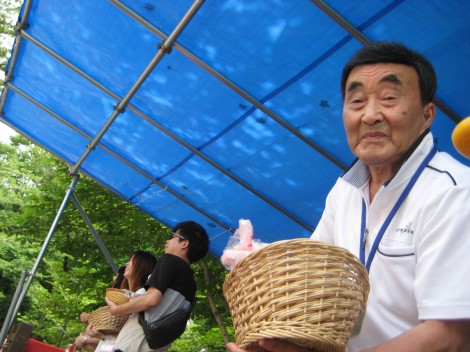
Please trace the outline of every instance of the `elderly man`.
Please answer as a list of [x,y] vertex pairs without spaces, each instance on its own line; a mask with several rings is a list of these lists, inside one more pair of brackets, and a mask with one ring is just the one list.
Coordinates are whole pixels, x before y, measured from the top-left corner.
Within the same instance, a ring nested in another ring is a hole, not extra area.
[[[443,152],[438,151],[430,130],[436,111],[433,100],[436,89],[436,77],[432,65],[421,55],[397,43],[380,42],[363,48],[347,63],[343,71],[341,86],[344,101],[343,118],[349,146],[358,159],[339,179],[327,197],[325,210],[312,238],[346,248],[359,257],[369,271],[371,288],[365,316],[359,334],[350,338],[347,352],[366,351],[470,351],[470,285],[465,277],[470,270],[470,260],[466,257],[470,251],[470,169]],[[269,351],[299,352],[305,349],[276,340],[264,339],[259,343]],[[231,343],[227,346],[233,352],[243,351]]]

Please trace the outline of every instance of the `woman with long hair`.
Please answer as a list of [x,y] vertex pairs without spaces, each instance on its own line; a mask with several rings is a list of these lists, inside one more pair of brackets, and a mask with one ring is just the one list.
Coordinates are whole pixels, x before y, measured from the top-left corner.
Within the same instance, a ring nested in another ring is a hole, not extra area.
[[[75,340],[73,344],[77,347],[76,350],[78,351],[81,349],[88,352],[95,351],[100,342],[102,337],[100,333],[96,331],[94,334],[92,330],[81,333]],[[125,264],[118,269],[109,288],[128,289],[128,283],[127,279],[124,275],[126,267]],[[92,313],[85,312],[80,313],[80,321],[84,324],[85,328],[88,328],[90,315]],[[91,332],[91,334],[88,333]]]
[[143,288],[149,276],[152,272],[157,263],[157,258],[152,254],[146,251],[140,250],[136,250],[131,256],[126,264],[124,275],[128,282],[129,290],[136,293],[139,289]]
[[[113,288],[128,289],[131,293],[131,299],[145,292],[144,285],[157,263],[157,258],[149,252],[141,250],[136,250],[129,258],[125,266],[119,269],[117,277],[113,281],[111,287]],[[91,326],[87,326],[86,333],[77,338],[75,342],[75,346],[80,346],[86,349],[87,345],[93,345],[97,347],[93,351],[98,352],[102,350],[107,352],[114,343],[117,333],[105,334],[96,330]]]

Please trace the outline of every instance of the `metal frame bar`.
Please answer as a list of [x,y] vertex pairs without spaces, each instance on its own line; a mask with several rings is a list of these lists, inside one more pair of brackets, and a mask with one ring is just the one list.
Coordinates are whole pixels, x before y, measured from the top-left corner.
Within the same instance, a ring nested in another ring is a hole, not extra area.
[[[205,0],[195,0],[195,1],[173,32],[164,43],[161,44],[157,53],[150,63],[125,96],[119,103],[110,117],[102,128],[88,146],[86,151],[82,154],[77,163],[71,167],[70,172],[73,177],[72,182],[66,194],[43,245],[38,255],[30,276],[16,302],[12,301],[10,309],[12,312],[10,320],[5,322],[8,331],[14,318],[17,314],[30,286],[55,231],[59,221],[62,216],[66,206],[73,195],[74,190],[79,178],[77,171],[83,162],[94,149],[101,138],[119,114],[123,112],[131,98],[156,66],[163,56],[171,51],[171,47],[176,39],[203,3]],[[81,207],[76,196],[73,200],[89,227],[91,223]],[[101,241],[95,232],[93,227],[91,226],[92,231],[99,245]],[[104,246],[104,251],[108,261],[110,257]],[[116,271],[116,267],[111,259],[113,269]],[[4,105],[0,105],[1,110]],[[16,56],[14,62],[16,64]],[[9,74],[8,79],[11,79]]]
[[10,321],[5,320],[4,325],[8,326],[7,327],[7,331],[9,330],[13,321],[17,315],[19,310],[35,276],[37,272],[39,266],[52,239],[52,237],[55,231],[67,205],[74,191],[80,175],[76,174],[73,178],[71,183],[66,193],[59,209],[47,235],[44,242],[31,271],[25,285],[17,298],[16,303],[14,300],[12,301],[9,309],[12,313],[10,316]]
[[[169,53],[177,37],[189,22],[191,18],[203,4],[204,0],[196,0],[186,14],[166,41],[159,46],[159,50],[153,59],[125,96],[120,102],[111,116],[94,139],[82,132],[50,110],[10,84],[6,84],[6,90],[11,89],[13,90],[63,123],[92,142],[87,145],[87,149],[75,165],[71,167],[71,174],[75,174],[81,164],[89,154],[98,144],[98,142],[116,118],[124,109],[132,97],[148,76],[153,68],[157,65],[165,53]],[[145,173],[128,162],[106,147],[98,145],[103,149],[148,179],[153,183],[158,185],[208,218],[230,232],[235,231],[229,226],[228,226],[193,204],[184,197],[176,192],[171,190],[167,186]],[[119,97],[54,52],[38,41],[21,30],[18,34],[24,37],[79,75],[112,97],[119,101]],[[142,117],[144,115],[130,105],[130,109]],[[155,125],[155,123],[149,117],[145,119]],[[205,159],[209,159],[197,151],[198,155]],[[0,103],[0,110],[2,112],[4,101]],[[12,62],[11,73],[16,60]],[[219,167],[219,170],[223,171],[223,167]],[[171,135],[168,130],[167,134]]]
[[19,22],[16,25],[16,33],[15,42],[10,60],[10,67],[9,65],[10,70],[6,73],[4,81],[5,81],[5,90],[1,97],[4,99],[0,99],[0,114],[3,114],[3,110],[6,100],[8,93],[8,89],[6,89],[8,83],[12,78],[12,73],[16,64],[19,53],[19,49],[21,45],[22,40],[21,33],[24,31],[20,30],[26,25],[29,18],[29,15],[32,4],[32,0],[26,0],[24,4],[24,10],[23,15]]
[[[114,111],[97,135],[93,138],[85,151],[71,168],[73,179],[68,189],[36,260],[31,272],[23,271],[7,316],[0,333],[0,342],[3,341],[25,297],[64,211],[71,198],[79,211],[112,268],[117,272],[117,267],[83,209],[74,193],[75,187],[79,179],[78,170],[83,162],[99,143],[103,136],[115,120],[124,110],[133,96],[160,61],[164,54],[168,54],[174,45],[180,52],[263,112],[279,124],[340,168],[345,169],[345,165],[310,139],[302,134],[293,126],[288,123],[240,87],[212,68],[180,45],[174,44],[177,38],[204,2],[204,0],[196,0],[172,33],[167,37],[116,0],[109,0],[114,4],[132,17],[149,28],[164,40],[155,56],[128,92],[119,102]],[[179,138],[148,117],[132,107],[133,111],[138,115],[196,154],[271,205],[301,225],[308,229],[310,228],[294,216],[289,215],[284,209],[266,197],[242,180],[228,172],[195,148]],[[368,45],[372,42],[336,12],[320,0],[310,0],[344,28],[364,45]],[[31,5],[31,0],[26,0],[25,9],[23,18],[19,23],[19,28],[11,61],[11,69],[4,78],[7,83],[11,80],[11,73],[17,60],[18,52],[23,37],[29,37],[20,29],[27,21]],[[459,122],[462,118],[436,96],[435,103],[445,114],[455,122]],[[0,111],[2,111],[8,92],[7,88],[0,103]],[[93,84],[114,97],[106,88],[93,80]],[[99,146],[112,154],[117,156],[104,146]],[[83,77],[87,77],[84,73],[78,70]],[[25,286],[26,276],[29,276]],[[160,182],[153,182],[163,186]],[[85,134],[77,130],[81,135]]]
[[[39,253],[25,286],[23,286],[26,275],[24,271],[17,288],[14,299],[11,303],[8,314],[1,332],[2,336],[1,341],[5,340],[3,335],[9,330],[30,287],[33,279],[43,258],[64,211],[71,198],[73,198],[74,202],[85,221],[90,228],[98,243],[109,262],[110,256],[90,222],[77,199],[73,194],[79,178],[77,171],[80,166],[89,154],[95,147],[101,138],[118,115],[123,112],[128,102],[161,59],[165,53],[169,53],[173,44],[177,37],[200,7],[205,0],[195,0],[193,4],[174,31],[165,42],[160,45],[157,53],[153,59],[123,99],[119,103],[115,110],[103,127],[89,145],[76,164],[71,168],[70,172],[73,178]],[[7,77],[7,82],[11,77],[11,73],[16,62],[17,56],[14,56],[12,63],[12,68]],[[17,55],[20,39],[21,29],[17,35],[17,43],[15,55]],[[117,270],[116,266],[111,258],[110,264],[116,272]],[[3,109],[5,99],[0,104],[0,111]],[[29,13],[30,0],[27,7],[25,12]],[[26,23],[26,15],[21,24]]]
[[[163,189],[171,194],[178,199],[202,214],[212,221],[218,224],[223,228],[231,232],[235,232],[233,229],[195,205],[186,198],[156,179],[135,166],[102,144],[99,144],[98,147],[113,156],[132,169],[149,180],[151,182],[159,186]],[[17,93],[30,102],[48,113],[56,119],[64,124],[88,140],[93,139],[91,137],[68,122],[52,111],[29,96],[14,86],[10,84],[8,88]],[[42,144],[36,141],[35,142],[40,145]],[[90,175],[86,175],[92,178]]]
[[[179,44],[175,43],[175,49],[220,81],[225,85],[256,107],[280,125],[323,156],[341,169],[345,170],[347,166],[334,156],[309,138],[301,133],[298,129],[287,122],[266,106],[240,87],[223,75],[211,67],[188,50]],[[162,39],[166,39],[166,35],[140,16],[119,1],[117,0],[108,0],[113,4],[136,21],[144,26],[156,35]]]
[[13,297],[8,311],[3,324],[0,334],[0,348],[5,347],[4,344],[5,339],[12,325],[15,316],[13,315],[14,309],[19,299],[20,294],[23,288],[26,277],[30,273],[25,270],[23,270],[18,284]]
[[112,257],[95,229],[86,213],[82,207],[78,199],[75,194],[72,194],[72,200],[77,208],[83,219],[87,225],[87,226],[93,235],[97,243],[105,257],[108,262],[115,273],[119,272],[118,271],[118,267],[113,260]]
[[[332,19],[342,27],[352,36],[359,41],[364,45],[369,45],[373,42],[368,38],[360,31],[350,23],[342,16],[339,13],[329,6],[322,0],[311,0],[311,2],[319,8],[325,13]],[[457,124],[464,118],[459,115],[446,104],[439,98],[435,97],[433,101],[436,106],[446,115],[453,121]]]
[[[210,158],[205,154],[185,141],[157,122],[146,115],[128,102],[127,108],[146,121],[183,146],[215,168],[280,212],[310,232],[314,231],[309,225],[276,202],[271,199],[225,168]],[[117,95],[102,85],[43,44],[28,34],[23,32],[23,37],[34,44],[95,86],[116,100],[120,99]],[[22,95],[37,106],[46,111],[58,120],[65,124],[88,139],[92,138],[85,134],[57,115],[42,105],[36,102],[20,90],[10,83],[7,87]],[[119,106],[114,112],[103,129],[98,134],[100,139],[118,115]],[[180,196],[179,200],[183,200],[190,206],[207,216],[207,213],[194,205],[190,204],[185,198]],[[87,153],[95,147],[100,145],[92,141],[87,147]],[[161,188],[168,188],[146,174],[145,174],[153,183],[160,184]],[[141,172],[132,164],[120,158],[120,160],[124,162],[135,170]],[[213,219],[212,220],[220,224],[220,222]],[[173,195],[177,194],[174,190]],[[229,227],[222,225],[227,229]],[[112,154],[117,157],[115,153]]]
[[96,146],[102,137],[120,113],[123,113],[130,100],[161,60],[165,54],[169,54],[174,43],[178,37],[202,5],[205,0],[195,0],[192,5],[172,32],[164,42],[160,45],[157,53],[133,85],[119,103],[105,124],[88,146],[87,149],[71,169],[71,173],[74,174],[89,154]]

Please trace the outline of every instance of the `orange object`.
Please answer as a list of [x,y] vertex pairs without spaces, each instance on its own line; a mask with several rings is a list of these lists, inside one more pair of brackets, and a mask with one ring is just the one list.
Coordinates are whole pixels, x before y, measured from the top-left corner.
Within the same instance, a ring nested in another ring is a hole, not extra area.
[[464,156],[470,159],[470,116],[461,121],[460,123],[456,125],[452,134],[452,141],[456,150]]

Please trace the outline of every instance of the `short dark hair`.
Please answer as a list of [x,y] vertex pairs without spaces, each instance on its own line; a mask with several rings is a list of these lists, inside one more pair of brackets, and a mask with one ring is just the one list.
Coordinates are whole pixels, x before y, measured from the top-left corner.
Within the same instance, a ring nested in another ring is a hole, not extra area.
[[190,263],[193,263],[204,257],[208,251],[210,242],[206,230],[201,225],[193,221],[186,221],[178,223],[173,229],[172,232],[175,233],[177,232],[189,241],[189,247],[187,255]]
[[362,65],[380,63],[391,63],[402,64],[414,68],[417,73],[419,81],[420,93],[421,102],[423,106],[433,100],[437,89],[437,80],[435,71],[431,63],[421,54],[408,48],[401,43],[391,42],[376,42],[359,49],[354,55],[346,64],[343,69],[341,80],[341,88],[343,101],[345,97],[346,82],[352,70],[356,67]]

